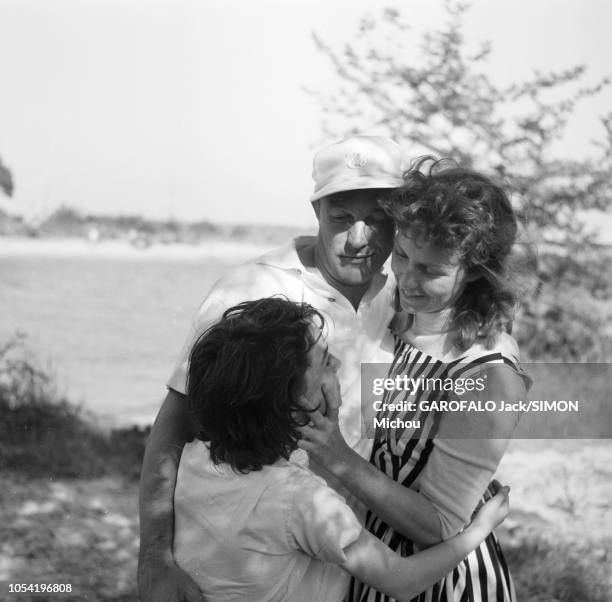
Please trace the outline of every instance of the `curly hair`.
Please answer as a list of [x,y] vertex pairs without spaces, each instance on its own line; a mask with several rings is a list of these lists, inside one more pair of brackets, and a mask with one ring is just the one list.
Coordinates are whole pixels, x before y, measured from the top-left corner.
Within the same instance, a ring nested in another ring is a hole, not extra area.
[[[394,191],[389,201],[384,201],[380,204],[396,223],[396,228],[412,238],[423,240],[447,251],[456,252],[471,279],[455,303],[453,315],[453,326],[458,332],[456,343],[461,350],[467,350],[478,337],[483,339],[489,348],[502,330],[510,330],[518,295],[517,274],[510,258],[518,233],[518,222],[511,204],[504,190],[485,175],[461,167],[451,160],[426,156],[417,160],[404,175],[404,185]],[[424,164],[430,163],[429,170],[422,171]]]
[[296,400],[302,386],[304,374],[308,366],[307,352],[317,342],[313,337],[312,326],[315,322],[323,328],[324,320],[320,313],[308,304],[291,302],[285,298],[272,297],[242,303],[225,311],[221,319],[198,338],[190,354],[187,384],[187,396],[190,410],[196,422],[198,438],[209,443],[211,460],[216,464],[226,463],[239,472],[255,471],[282,458],[287,458],[296,447],[299,437],[300,417],[307,411]]

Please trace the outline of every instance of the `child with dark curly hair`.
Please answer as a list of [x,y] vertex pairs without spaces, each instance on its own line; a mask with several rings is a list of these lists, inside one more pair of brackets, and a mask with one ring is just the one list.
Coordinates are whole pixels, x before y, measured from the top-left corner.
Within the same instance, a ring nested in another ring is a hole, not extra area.
[[174,552],[177,563],[195,579],[207,600],[276,600],[338,602],[346,595],[349,574],[398,599],[407,600],[443,576],[471,550],[475,548],[507,514],[508,488],[503,488],[460,535],[409,558],[402,558],[365,530],[342,498],[293,454],[303,428],[317,412],[327,415],[326,399],[338,391],[338,360],[330,354],[325,341],[323,316],[311,306],[273,297],[242,303],[224,312],[222,319],[200,337],[191,351],[187,388],[190,410],[199,427],[197,439],[186,446],[181,457],[175,494],[175,529]]

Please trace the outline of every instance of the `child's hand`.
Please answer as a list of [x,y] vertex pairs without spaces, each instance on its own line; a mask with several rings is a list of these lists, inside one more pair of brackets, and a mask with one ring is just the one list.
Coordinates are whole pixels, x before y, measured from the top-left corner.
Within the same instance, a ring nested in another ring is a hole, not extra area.
[[482,506],[476,513],[472,521],[471,526],[482,530],[482,532],[487,534],[500,524],[507,516],[509,512],[509,495],[510,489],[507,485],[502,487],[498,481],[494,481],[494,486],[497,491],[495,495]]

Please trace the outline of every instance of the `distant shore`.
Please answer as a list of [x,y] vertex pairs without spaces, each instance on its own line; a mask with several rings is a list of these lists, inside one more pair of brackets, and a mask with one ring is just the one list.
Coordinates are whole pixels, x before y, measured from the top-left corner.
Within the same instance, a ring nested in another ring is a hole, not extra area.
[[138,259],[174,259],[178,260],[207,258],[222,259],[227,258],[233,261],[255,257],[264,253],[278,245],[218,240],[212,240],[205,243],[195,244],[173,243],[166,244],[154,243],[144,248],[136,246],[125,240],[104,240],[94,243],[78,238],[40,238],[18,237],[0,237],[0,256],[91,257]]

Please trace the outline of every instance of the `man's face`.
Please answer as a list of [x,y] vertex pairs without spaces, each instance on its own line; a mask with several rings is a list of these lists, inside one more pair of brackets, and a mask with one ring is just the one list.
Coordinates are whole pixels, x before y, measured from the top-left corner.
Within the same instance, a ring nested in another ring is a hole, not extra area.
[[334,281],[346,286],[357,286],[367,284],[379,270],[389,255],[393,244],[393,222],[378,205],[376,192],[371,190],[356,190],[350,194],[321,198],[318,210],[319,229],[317,245],[319,269]]

